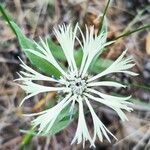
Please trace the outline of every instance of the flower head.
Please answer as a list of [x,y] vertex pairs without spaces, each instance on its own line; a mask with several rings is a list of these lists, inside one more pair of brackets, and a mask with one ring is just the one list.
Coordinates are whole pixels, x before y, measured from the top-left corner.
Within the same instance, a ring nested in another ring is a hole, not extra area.
[[[131,57],[125,58],[124,57],[127,51],[126,50],[119,56],[117,60],[112,63],[108,68],[101,72],[96,75],[92,75],[87,72],[89,68],[91,63],[95,57],[102,53],[104,47],[112,43],[113,42],[106,42],[107,35],[108,34],[104,32],[97,36],[94,32],[94,27],[86,28],[86,33],[84,35],[77,23],[74,29],[71,25],[67,26],[63,25],[54,30],[55,35],[60,44],[65,55],[68,63],[68,69],[66,70],[62,69],[60,65],[53,56],[50,49],[47,41],[40,40],[42,44],[35,43],[37,47],[38,51],[30,49],[25,50],[35,55],[42,58],[47,61],[55,67],[62,75],[58,78],[49,77],[37,72],[28,66],[21,60],[21,65],[24,70],[19,73],[19,79],[16,79],[22,82],[20,85],[28,94],[23,100],[21,104],[26,100],[35,95],[40,93],[53,91],[58,92],[64,96],[61,101],[58,102],[58,104],[51,108],[41,112],[33,114],[29,114],[29,116],[39,116],[32,121],[33,126],[38,128],[38,133],[48,134],[53,126],[56,119],[63,109],[64,109],[69,105],[71,113],[75,109],[75,105],[79,106],[78,107],[78,123],[76,132],[71,144],[73,144],[76,140],[78,144],[79,143],[83,142],[83,145],[87,140],[90,142],[91,146],[95,146],[94,142],[98,136],[100,141],[103,141],[103,135],[110,142],[109,134],[116,139],[116,138],[106,127],[101,121],[98,117],[91,104],[92,101],[105,105],[109,107],[115,111],[123,121],[128,119],[122,110],[132,111],[131,104],[128,100],[130,99],[130,96],[126,97],[119,97],[106,94],[98,90],[98,87],[104,87],[102,86],[111,87],[126,87],[126,86],[114,81],[103,81],[101,78],[109,74],[121,72],[127,74],[134,76],[138,74],[128,70],[134,66],[133,61]],[[83,54],[82,61],[80,66],[78,69],[74,56],[74,48],[75,40],[77,40],[82,48]],[[85,103],[88,108],[91,114],[94,128],[93,135],[90,135],[86,122],[84,112],[84,107]],[[48,81],[46,82],[53,83],[52,86],[45,86],[35,83],[39,80]],[[77,36],[77,31],[79,31],[81,35],[83,43],[81,42]]]

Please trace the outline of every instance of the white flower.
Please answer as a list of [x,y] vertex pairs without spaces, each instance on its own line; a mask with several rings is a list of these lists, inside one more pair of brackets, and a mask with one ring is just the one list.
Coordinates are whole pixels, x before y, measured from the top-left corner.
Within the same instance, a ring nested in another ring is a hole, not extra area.
[[[103,104],[109,107],[114,110],[118,114],[122,121],[127,120],[127,118],[123,111],[124,110],[128,111],[132,111],[131,104],[128,100],[130,99],[130,96],[126,97],[122,97],[112,96],[101,92],[97,90],[97,87],[107,86],[118,87],[127,87],[121,84],[114,81],[102,81],[102,77],[106,75],[119,72],[128,74],[133,76],[137,75],[137,74],[128,70],[134,66],[133,61],[131,57],[125,58],[124,57],[127,51],[126,49],[118,58],[115,62],[106,69],[98,74],[93,76],[88,74],[88,70],[91,63],[93,59],[97,56],[102,53],[104,47],[112,43],[113,42],[106,42],[107,33],[102,33],[97,36],[94,33],[94,26],[89,29],[86,26],[86,30],[85,37],[77,23],[74,29],[70,26],[72,25],[67,26],[63,25],[54,30],[55,35],[61,46],[66,57],[68,64],[68,70],[63,70],[53,56],[48,45],[47,39],[45,42],[40,38],[41,43],[40,45],[35,42],[37,47],[38,51],[29,49],[25,50],[44,59],[53,65],[56,69],[60,71],[61,75],[58,79],[51,77],[46,76],[39,73],[34,70],[21,61],[22,62],[21,66],[25,71],[20,71],[18,80],[22,82],[20,85],[28,94],[23,100],[21,104],[26,100],[31,97],[37,94],[44,92],[49,92],[56,91],[65,96],[58,104],[51,108],[42,112],[28,115],[26,116],[38,116],[32,123],[34,127],[38,127],[38,134],[42,133],[47,134],[49,133],[56,119],[61,112],[65,107],[70,106],[70,113],[74,110],[75,105],[77,105],[79,112],[77,129],[74,137],[71,144],[73,144],[76,140],[78,144],[79,143],[83,142],[83,146],[87,140],[90,142],[91,146],[96,146],[94,145],[97,136],[101,142],[103,139],[103,134],[109,142],[110,140],[108,134],[117,139],[105,126],[100,120],[94,110],[90,102],[91,101],[95,101]],[[83,56],[80,68],[77,68],[74,56],[74,45],[76,39],[81,46],[83,51]],[[86,104],[91,114],[93,122],[94,129],[93,136],[89,133],[84,114],[84,104]],[[40,80],[46,81],[52,84],[54,86],[43,86],[34,82]],[[83,45],[77,36],[77,31],[80,31],[81,36],[83,41]]]

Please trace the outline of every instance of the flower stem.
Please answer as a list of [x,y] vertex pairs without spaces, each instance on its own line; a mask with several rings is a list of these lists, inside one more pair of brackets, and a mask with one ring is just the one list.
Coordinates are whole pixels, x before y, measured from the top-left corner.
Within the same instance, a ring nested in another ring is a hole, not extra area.
[[101,19],[99,27],[98,34],[101,32],[104,21],[105,16],[107,12],[109,5],[111,1],[112,0],[108,0],[103,14]]
[[145,25],[145,26],[138,28],[134,30],[129,31],[131,30],[127,31],[119,36],[113,39],[113,40],[117,40],[124,37],[129,36],[129,35],[134,33],[140,31],[150,28],[150,25]]

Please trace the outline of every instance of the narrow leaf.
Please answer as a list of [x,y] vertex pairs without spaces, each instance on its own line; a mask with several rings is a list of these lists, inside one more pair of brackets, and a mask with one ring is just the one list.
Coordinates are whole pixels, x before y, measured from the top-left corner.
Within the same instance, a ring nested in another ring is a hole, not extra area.
[[2,6],[1,4],[0,7],[0,11],[4,17],[5,21],[7,21],[7,22],[14,33],[15,33],[20,45],[20,46],[25,53],[26,55],[29,59],[31,63],[43,72],[48,75],[52,75],[56,77],[59,77],[61,74],[54,66],[47,61],[42,59],[42,58],[39,57],[30,53],[30,52],[25,51],[25,49],[29,49],[38,50],[36,47],[36,46],[33,41],[26,37],[19,27],[18,26],[17,24],[16,24],[12,21],[11,20],[6,13],[3,7]]
[[114,40],[118,40],[119,39],[130,35],[139,31],[146,30],[144,29],[149,29],[150,27],[150,25],[145,25],[145,26],[137,28],[138,29],[133,30],[129,30],[124,33],[123,33],[119,36],[114,39]]
[[107,11],[110,3],[111,1],[112,0],[108,0],[106,6],[102,17],[100,22],[98,34],[101,33],[104,28],[104,23],[106,16]]

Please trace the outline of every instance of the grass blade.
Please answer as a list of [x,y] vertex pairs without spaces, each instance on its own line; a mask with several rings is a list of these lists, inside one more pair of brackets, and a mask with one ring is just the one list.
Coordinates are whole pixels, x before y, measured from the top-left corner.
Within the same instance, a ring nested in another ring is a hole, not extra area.
[[146,25],[137,29],[133,30],[129,31],[131,30],[127,31],[114,39],[112,40],[117,40],[124,37],[128,36],[136,32],[144,30],[150,28],[150,25]]

